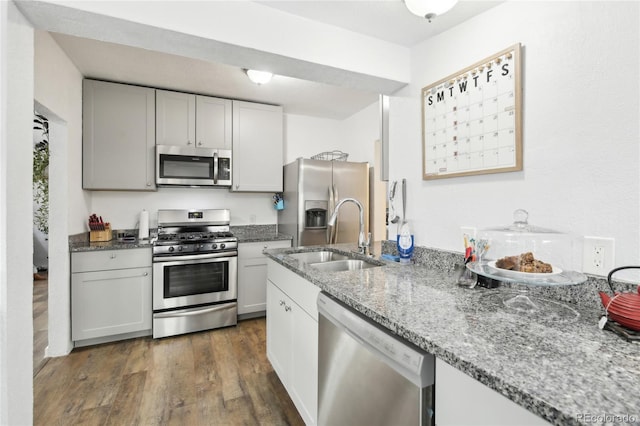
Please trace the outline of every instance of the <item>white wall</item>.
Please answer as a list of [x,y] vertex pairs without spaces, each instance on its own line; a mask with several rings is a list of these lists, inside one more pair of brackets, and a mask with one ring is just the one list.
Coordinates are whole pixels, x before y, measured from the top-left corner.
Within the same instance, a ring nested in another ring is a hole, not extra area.
[[[36,30],[35,35],[35,73],[34,88],[36,101],[64,121],[68,127],[68,139],[65,143],[68,151],[68,190],[66,203],[70,206],[66,220],[70,233],[85,232],[84,223],[89,214],[90,206],[90,193],[82,190],[82,75],[79,71],[53,39],[47,32]],[[53,224],[59,224],[58,218],[52,218]],[[52,144],[52,151],[60,148]]]
[[[415,47],[412,51],[412,83],[391,99],[390,180],[408,178],[408,217],[414,228],[417,245],[462,251],[459,227],[465,225],[480,227],[511,224],[514,209],[523,208],[530,212],[530,223],[583,235],[616,238],[616,265],[636,264],[639,257],[640,172],[639,167],[639,65],[640,61],[639,2],[529,2],[519,1],[504,3]],[[523,44],[523,128],[524,170],[519,172],[423,181],[421,157],[420,89],[516,43]]]
[[379,106],[376,102],[343,120],[338,120],[290,114],[285,114],[285,164],[289,163],[300,157],[307,158],[319,153],[337,150],[349,153],[348,161],[374,163],[374,143],[379,137]]
[[72,349],[70,331],[70,308],[68,238],[69,234],[85,232],[84,223],[89,214],[90,202],[90,193],[81,189],[82,169],[82,75],[48,33],[41,31],[35,31],[34,84],[34,96],[39,111],[50,119],[50,171],[49,178],[50,194],[49,275],[49,320],[47,356],[59,356],[67,354]]
[[342,149],[349,153],[349,161],[362,162],[368,162],[372,167],[375,163],[375,141],[380,139],[379,116],[379,102],[374,103],[351,116],[342,122],[340,131],[342,138]]
[[1,93],[0,145],[0,228],[0,325],[0,423],[13,425],[32,424],[33,385],[32,376],[33,327],[32,314],[32,258],[33,243],[30,237],[32,226],[32,139],[33,103],[33,29],[11,2],[3,2],[0,6],[0,57]]
[[342,145],[343,139],[341,131],[341,121],[332,119],[305,116],[301,115],[285,114],[285,121],[284,140],[285,146],[284,151],[284,164],[288,164],[300,157],[307,158],[322,152],[338,150],[342,150]]
[[273,207],[272,193],[232,193],[228,189],[184,188],[159,188],[157,192],[105,191],[92,191],[92,212],[102,216],[105,221],[109,221],[114,229],[130,229],[136,227],[140,212],[143,208],[150,212],[150,227],[157,227],[157,210],[161,209],[208,208],[225,208],[231,210],[231,225],[266,224],[274,224],[278,221],[276,211]]

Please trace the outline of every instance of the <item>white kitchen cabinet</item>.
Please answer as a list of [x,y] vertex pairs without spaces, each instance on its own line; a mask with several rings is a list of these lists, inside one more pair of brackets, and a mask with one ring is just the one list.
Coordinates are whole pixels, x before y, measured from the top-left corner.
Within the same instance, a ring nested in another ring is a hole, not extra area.
[[233,178],[232,191],[245,192],[282,192],[283,184],[283,107],[240,101],[233,101]]
[[314,425],[317,421],[318,349],[318,322],[317,299],[320,289],[313,284],[273,261],[268,259],[267,306],[267,356],[303,419],[307,425]]
[[231,149],[232,143],[232,100],[164,90],[156,90],[156,144],[161,145],[178,145],[204,148]]
[[262,253],[264,249],[284,248],[292,246],[290,240],[284,241],[253,242],[245,243],[238,244],[238,314],[248,316],[250,314],[263,313],[266,309],[267,257]]
[[137,86],[84,79],[83,87],[83,188],[94,190],[155,190],[155,90]]
[[146,248],[121,250],[105,250],[86,252],[73,252],[71,258],[71,271],[72,339],[77,346],[82,346],[144,335],[150,335],[152,331],[152,281],[151,248]]
[[436,369],[435,418],[436,426],[470,425],[485,426],[502,426],[519,425],[524,426],[549,425],[551,424],[500,394],[439,359],[436,359]]

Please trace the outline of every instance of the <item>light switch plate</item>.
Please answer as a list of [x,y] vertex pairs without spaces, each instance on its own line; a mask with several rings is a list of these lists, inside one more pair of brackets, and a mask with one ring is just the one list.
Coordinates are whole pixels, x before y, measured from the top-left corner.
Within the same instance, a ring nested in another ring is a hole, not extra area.
[[605,276],[614,268],[615,258],[615,239],[598,237],[587,236],[584,238],[583,253],[583,272],[594,275]]

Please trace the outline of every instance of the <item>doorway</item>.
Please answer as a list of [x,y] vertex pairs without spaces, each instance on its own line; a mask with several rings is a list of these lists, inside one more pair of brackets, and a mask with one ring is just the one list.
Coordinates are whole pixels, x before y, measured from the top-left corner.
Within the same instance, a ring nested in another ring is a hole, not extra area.
[[45,363],[45,351],[48,344],[48,255],[49,249],[48,245],[49,223],[49,161],[50,157],[49,142],[49,121],[46,116],[34,111],[33,132],[33,240],[34,247],[33,256],[33,372],[35,376]]

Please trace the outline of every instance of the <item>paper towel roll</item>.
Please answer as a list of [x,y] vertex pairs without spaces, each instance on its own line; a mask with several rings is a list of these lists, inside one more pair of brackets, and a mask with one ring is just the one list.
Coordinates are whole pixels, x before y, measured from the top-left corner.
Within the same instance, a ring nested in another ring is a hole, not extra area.
[[146,210],[142,210],[139,217],[139,234],[138,238],[141,239],[148,239],[149,237],[149,215],[147,211]]

